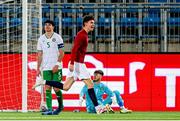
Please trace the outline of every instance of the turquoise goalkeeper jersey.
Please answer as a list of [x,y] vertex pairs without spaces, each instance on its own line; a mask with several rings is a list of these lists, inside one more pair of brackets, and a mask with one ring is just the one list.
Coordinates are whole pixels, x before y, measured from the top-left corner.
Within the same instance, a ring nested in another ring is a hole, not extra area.
[[[104,104],[103,94],[107,94],[106,100],[107,99],[108,99],[114,96],[113,92],[104,84],[102,83],[97,83],[99,84],[94,83],[94,89],[98,102],[98,104]],[[80,93],[80,97],[83,97],[85,94],[86,104],[87,112],[90,108],[92,111],[92,107],[94,110],[94,107],[93,102],[92,102],[88,93],[88,89],[86,85],[82,88],[82,89]]]

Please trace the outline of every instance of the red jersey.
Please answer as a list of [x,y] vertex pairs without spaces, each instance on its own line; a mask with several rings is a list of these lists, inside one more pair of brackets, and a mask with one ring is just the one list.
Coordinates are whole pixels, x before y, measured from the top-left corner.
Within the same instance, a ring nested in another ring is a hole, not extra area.
[[78,32],[75,38],[73,47],[71,53],[71,64],[74,64],[74,61],[80,63],[84,63],[85,54],[87,50],[88,42],[88,36],[87,32],[83,29],[82,30]]

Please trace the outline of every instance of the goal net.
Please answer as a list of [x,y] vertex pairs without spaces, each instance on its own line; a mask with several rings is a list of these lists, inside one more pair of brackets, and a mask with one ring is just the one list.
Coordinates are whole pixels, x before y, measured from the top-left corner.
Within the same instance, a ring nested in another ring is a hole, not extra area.
[[[43,87],[39,87],[32,91],[32,86],[35,84],[37,63],[36,56],[36,51],[37,41],[40,36],[43,32],[42,24],[45,20],[50,19],[56,22],[60,25],[65,25],[61,21],[60,17],[63,16],[60,11],[56,12],[57,15],[54,15],[54,11],[60,9],[60,6],[53,9],[49,9],[49,5],[43,4],[41,7],[41,3],[27,3],[27,17],[23,16],[25,12],[23,7],[22,3],[0,4],[0,38],[1,36],[0,43],[0,75],[1,79],[0,84],[0,111],[22,111],[26,110],[31,111],[39,111],[45,103],[44,89]],[[63,92],[63,98],[64,98],[63,102],[67,109],[70,110],[74,109],[74,106],[78,107],[79,91],[77,94],[77,89],[80,91],[79,85],[77,82],[71,91]],[[59,26],[59,28],[55,28],[56,33],[62,33],[70,36],[70,33],[64,31],[63,27]],[[52,99],[53,98],[52,102],[53,108],[56,108],[58,105],[56,97],[53,91]],[[65,58],[65,63],[63,60],[63,65],[68,65],[69,55],[68,57],[68,53]],[[66,43],[67,50],[70,50],[71,46],[70,42],[68,40],[68,44]],[[67,67],[62,69],[67,73]],[[63,80],[65,80],[65,74],[63,71]],[[27,34],[23,34],[25,30],[27,30]],[[60,19],[56,20],[58,16]],[[27,25],[24,26],[25,21]],[[83,83],[80,84],[82,88]],[[27,27],[27,29],[23,29]],[[26,35],[26,39],[24,39]],[[40,2],[39,0],[36,1]],[[76,92],[73,91],[76,90]]]
[[[23,88],[22,85],[22,72],[26,70],[22,70],[22,64],[23,66],[22,57],[23,59],[22,50],[23,37],[22,33],[23,29],[23,24],[22,13],[23,15],[22,3],[13,3],[9,4],[0,4],[0,60],[0,75],[1,79],[0,84],[0,110],[3,111],[17,111],[22,110],[22,101],[24,97],[22,97]],[[28,54],[27,52],[28,58],[27,67],[27,82],[28,80],[27,87],[27,109],[30,110],[39,110],[39,109],[41,102],[41,91],[42,91],[41,87],[37,88],[37,90],[35,91],[31,90],[32,86],[35,82],[36,74],[36,66],[37,66],[35,62],[36,60],[36,46],[37,40],[42,31],[42,25],[39,23],[42,23],[41,17],[41,8],[39,3],[36,3],[32,4],[28,4],[27,15],[28,15],[27,20],[27,25],[28,23],[27,30],[28,34],[27,35],[27,48]]]

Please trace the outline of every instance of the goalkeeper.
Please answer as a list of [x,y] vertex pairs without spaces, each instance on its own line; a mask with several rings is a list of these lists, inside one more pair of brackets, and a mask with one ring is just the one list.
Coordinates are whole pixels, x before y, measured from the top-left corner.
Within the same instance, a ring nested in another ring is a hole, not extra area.
[[[101,83],[102,76],[104,75],[103,71],[99,70],[96,70],[94,73],[94,81],[93,79],[94,85],[94,89],[97,97],[98,103],[106,106],[108,112],[110,113],[114,113],[114,112],[110,105],[113,103],[115,104],[116,103],[119,105],[120,109],[120,113],[131,113],[132,111],[133,110],[129,110],[124,107],[124,104],[121,96],[120,95],[119,91],[114,91],[112,92],[105,84]],[[87,86],[85,85],[82,89],[80,93],[80,98],[79,102],[80,106],[81,106],[84,99],[83,98],[85,94],[86,102],[86,109],[88,113],[95,113],[95,109],[91,100],[90,99],[89,94],[88,96]],[[105,99],[103,99],[103,94],[107,94],[107,98]]]

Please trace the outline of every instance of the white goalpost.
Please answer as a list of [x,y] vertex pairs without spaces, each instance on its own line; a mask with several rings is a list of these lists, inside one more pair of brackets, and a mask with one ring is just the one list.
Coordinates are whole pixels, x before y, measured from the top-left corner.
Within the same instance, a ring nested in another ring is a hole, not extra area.
[[[27,59],[28,51],[28,27],[27,29],[28,25],[28,4],[27,0],[23,0],[22,3],[22,10],[23,12],[22,21],[23,19],[22,24],[22,36],[23,34],[22,38],[23,42],[22,40],[22,64],[23,62],[22,71],[22,112],[27,112],[27,100],[28,94],[27,96],[28,89],[27,91],[28,87],[28,68],[27,70],[28,64],[28,57]],[[39,28],[39,35],[43,34],[42,33],[42,13],[41,0],[39,0],[37,4],[38,4],[37,12],[38,10],[39,12],[38,16],[35,17],[38,17],[39,21],[38,20],[39,24],[38,22]],[[45,106],[44,97],[44,86],[39,87],[41,88],[40,92],[41,94],[40,109],[40,111],[42,107]],[[29,14],[30,12],[29,16],[30,22],[32,17],[31,15],[34,13],[30,10],[34,10],[30,8],[34,6],[35,5],[30,5]],[[37,23],[33,23],[33,21],[30,23],[34,24],[38,24]]]
[[27,18],[28,20],[27,16],[28,12],[27,0],[23,0],[22,3],[22,12],[23,10],[22,19],[23,17],[22,26],[22,36],[23,34],[22,38],[23,42],[22,40],[22,112],[27,112],[27,89],[28,87],[27,88],[28,83],[27,68],[28,63],[27,65],[28,60],[27,55],[28,54],[27,47],[27,32],[28,22]]

